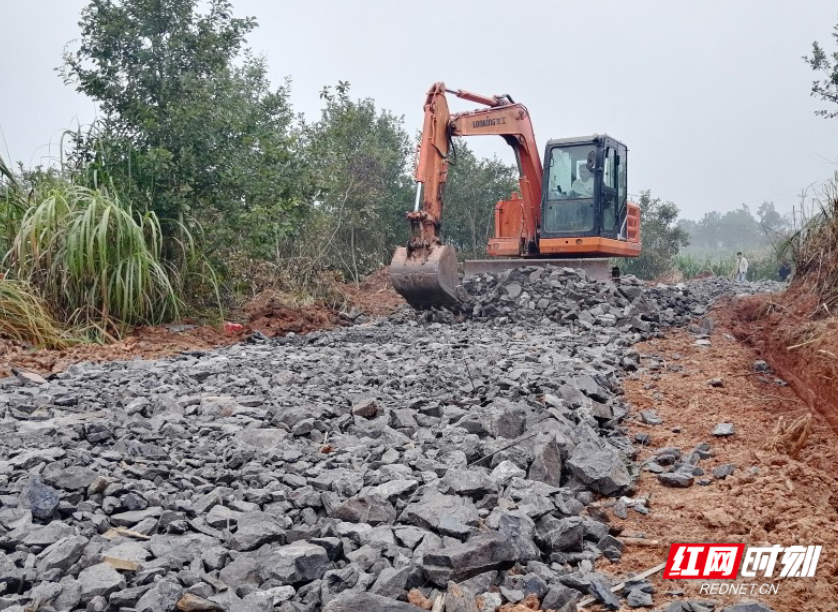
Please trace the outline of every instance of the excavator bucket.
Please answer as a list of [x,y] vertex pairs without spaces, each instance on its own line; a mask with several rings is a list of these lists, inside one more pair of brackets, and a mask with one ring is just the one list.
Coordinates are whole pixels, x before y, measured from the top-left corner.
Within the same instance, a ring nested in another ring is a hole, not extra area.
[[412,306],[418,309],[458,304],[456,289],[458,282],[456,251],[452,245],[436,245],[427,250],[417,250],[409,255],[405,247],[397,248],[390,266],[390,276],[393,287]]

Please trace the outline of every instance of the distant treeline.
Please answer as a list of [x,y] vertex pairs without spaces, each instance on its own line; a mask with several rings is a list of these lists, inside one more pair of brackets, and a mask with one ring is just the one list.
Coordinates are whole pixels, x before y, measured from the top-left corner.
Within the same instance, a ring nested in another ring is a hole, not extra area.
[[741,251],[745,253],[764,253],[779,245],[792,229],[792,219],[779,213],[773,202],[765,202],[759,206],[754,214],[749,206],[743,204],[738,208],[724,213],[716,211],[709,212],[697,221],[686,219],[679,220],[678,224],[689,236],[689,244],[681,250],[692,255],[712,254],[717,253],[721,255]]

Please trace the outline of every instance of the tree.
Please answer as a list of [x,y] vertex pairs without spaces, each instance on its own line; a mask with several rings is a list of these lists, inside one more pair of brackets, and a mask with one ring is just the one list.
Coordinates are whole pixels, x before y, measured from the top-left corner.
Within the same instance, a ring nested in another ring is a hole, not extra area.
[[[246,229],[254,245],[269,245],[290,229],[307,201],[306,182],[286,87],[273,89],[266,76],[266,64],[245,49],[245,36],[257,26],[253,18],[233,18],[231,4],[228,0],[92,0],[81,15],[81,41],[77,50],[65,52],[62,75],[81,92],[98,102],[103,118],[92,132],[76,134],[73,160],[89,182],[111,183],[132,201],[135,208],[154,210],[168,228],[167,220],[199,219],[221,245],[238,244],[233,238]],[[199,6],[206,6],[206,13],[199,13]]]
[[673,262],[681,247],[689,244],[689,235],[677,225],[679,211],[675,203],[663,201],[659,198],[652,198],[649,190],[641,192],[639,203],[641,215],[641,230],[642,252],[638,258],[623,260],[622,266],[625,272],[642,278],[653,279],[671,270],[673,266]]
[[352,100],[349,95],[349,83],[341,82],[334,88],[324,88],[321,97],[326,103],[319,121],[305,127],[307,143],[307,157],[318,189],[317,200],[312,216],[306,220],[309,242],[316,240],[319,244],[312,244],[316,258],[329,267],[339,269],[355,281],[389,261],[396,244],[406,242],[407,223],[404,215],[411,205],[412,181],[408,173],[408,162],[411,153],[410,138],[404,129],[402,119],[377,108],[371,99]]
[[494,211],[497,201],[508,199],[517,187],[517,170],[495,158],[489,160],[477,158],[462,139],[456,139],[454,143],[454,154],[450,163],[445,193],[445,206],[442,231],[445,241],[453,244],[465,257],[481,257],[486,255],[487,241],[494,231]]
[[773,202],[763,202],[758,209],[757,213],[760,224],[764,231],[774,234],[782,233],[788,230],[789,220],[778,212]]
[[[812,54],[803,58],[809,65],[813,71],[822,73],[823,79],[812,81],[811,96],[820,98],[824,102],[838,105],[838,51],[828,54],[816,40],[812,45]],[[821,109],[814,112],[818,115],[828,118],[838,117],[838,110]],[[838,24],[833,29],[832,37],[838,42]]]

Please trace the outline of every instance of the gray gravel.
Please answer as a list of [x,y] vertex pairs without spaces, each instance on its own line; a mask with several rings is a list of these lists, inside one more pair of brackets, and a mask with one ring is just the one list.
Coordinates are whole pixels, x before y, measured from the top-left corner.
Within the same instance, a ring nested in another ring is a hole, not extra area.
[[[588,282],[575,271],[557,268],[478,276],[465,284],[469,305],[465,312],[403,310],[379,321],[336,331],[246,343],[206,353],[191,353],[164,360],[75,365],[44,383],[22,376],[0,382],[0,609],[18,612],[37,601],[39,610],[203,610],[309,612],[320,610],[404,611],[407,590],[418,588],[428,598],[447,591],[453,609],[472,609],[473,595],[486,594],[483,608],[535,594],[560,610],[573,610],[580,598],[592,592],[613,607],[608,578],[592,569],[599,556],[618,562],[623,545],[611,535],[601,504],[617,501],[621,511],[649,512],[644,501],[630,498],[640,467],[634,461],[637,451],[621,424],[629,410],[621,399],[620,377],[645,365],[631,345],[672,325],[693,325],[698,336],[706,339],[708,304],[735,286],[719,279],[690,285],[645,287],[629,278],[619,288]],[[655,459],[674,486],[693,477],[700,454],[675,451]],[[627,593],[633,605],[644,605],[647,590],[641,585]]]

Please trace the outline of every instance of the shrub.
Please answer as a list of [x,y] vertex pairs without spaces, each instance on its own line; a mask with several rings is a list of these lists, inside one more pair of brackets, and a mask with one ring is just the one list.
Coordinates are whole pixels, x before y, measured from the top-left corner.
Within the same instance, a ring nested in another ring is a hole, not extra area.
[[[117,196],[102,189],[92,189],[57,180],[40,185],[32,195],[32,204],[23,217],[9,255],[12,276],[30,282],[63,319],[65,324],[93,329],[98,337],[120,336],[125,325],[154,324],[177,317],[181,303],[170,278],[178,278],[174,268],[163,263],[160,224],[154,213],[138,214]],[[190,250],[188,235],[187,242],[180,247],[185,251]]]
[[796,280],[807,284],[816,291],[828,308],[834,308],[838,303],[838,172],[834,178],[822,188],[821,192],[811,200],[811,204],[800,229],[788,240],[785,246],[793,261]]

